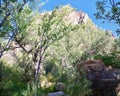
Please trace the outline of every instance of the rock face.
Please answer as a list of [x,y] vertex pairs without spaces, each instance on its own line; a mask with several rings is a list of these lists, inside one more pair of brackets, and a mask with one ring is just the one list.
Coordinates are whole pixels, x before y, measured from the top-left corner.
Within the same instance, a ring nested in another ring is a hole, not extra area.
[[[83,67],[85,70],[86,71],[88,80],[90,80],[92,83],[91,87],[92,89],[92,95],[90,96],[117,96],[118,91],[119,93],[120,88],[118,84],[120,83],[120,77],[119,79],[120,73],[119,74],[117,74],[118,72],[117,73],[112,69],[105,66],[103,61],[101,60],[88,60],[90,61],[86,61],[82,63],[78,66],[78,71],[79,69],[79,67]],[[120,70],[118,71],[120,72]]]
[[82,66],[88,73],[92,71],[101,71],[105,69],[106,69],[106,68],[103,61],[101,60],[87,60],[89,61],[82,62],[80,66]]
[[84,23],[88,23],[87,22],[89,18],[87,14],[81,11],[78,12],[74,11],[70,13],[67,17],[68,21],[67,19],[67,22],[72,24],[75,25]]
[[19,48],[15,48],[17,49],[7,51],[5,52],[4,53],[1,59],[2,60],[6,62],[11,65],[16,63],[18,59],[18,55],[20,55],[21,51],[21,49]]

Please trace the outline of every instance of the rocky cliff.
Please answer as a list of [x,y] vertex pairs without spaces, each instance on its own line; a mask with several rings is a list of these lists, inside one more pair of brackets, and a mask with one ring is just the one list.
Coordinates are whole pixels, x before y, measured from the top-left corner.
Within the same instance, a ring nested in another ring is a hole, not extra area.
[[68,22],[74,24],[74,25],[86,23],[88,22],[88,19],[90,19],[87,14],[88,13],[84,13],[83,11],[76,12],[78,11],[74,11],[72,12],[67,16]]

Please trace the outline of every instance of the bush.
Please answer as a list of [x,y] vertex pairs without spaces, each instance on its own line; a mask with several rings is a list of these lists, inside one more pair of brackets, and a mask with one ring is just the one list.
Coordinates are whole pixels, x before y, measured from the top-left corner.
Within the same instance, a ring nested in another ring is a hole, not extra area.
[[1,79],[0,84],[0,88],[1,96],[29,96],[27,95],[23,95],[23,92],[25,92],[25,90],[29,90],[28,89],[27,85],[28,87],[28,82],[24,82],[23,83],[22,78],[24,75],[22,71],[23,70],[21,70],[16,66],[12,66],[5,64],[7,63],[1,62],[0,63],[0,72],[1,70],[0,75]]
[[120,68],[120,50],[119,52],[120,48],[120,39],[116,39],[114,42],[114,43],[110,52],[108,53],[101,54],[97,54],[92,57],[95,59],[102,59],[104,61],[105,65],[110,66],[111,66],[115,67]]

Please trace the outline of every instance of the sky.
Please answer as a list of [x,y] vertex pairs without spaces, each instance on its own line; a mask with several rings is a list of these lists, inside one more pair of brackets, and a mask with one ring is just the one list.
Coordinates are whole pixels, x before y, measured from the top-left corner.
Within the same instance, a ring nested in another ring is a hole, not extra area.
[[92,20],[96,26],[97,26],[102,29],[107,30],[108,30],[112,31],[113,35],[117,36],[116,35],[115,29],[116,30],[118,26],[113,23],[107,22],[107,21],[104,23],[102,23],[102,20],[96,20],[94,14],[96,11],[96,5],[95,4],[97,0],[41,0],[46,2],[44,3],[46,4],[42,3],[43,5],[41,8],[42,12],[44,10],[48,11],[52,11],[55,7],[61,5],[65,5],[69,4],[78,11],[82,10],[83,12],[87,13],[90,18],[91,20],[92,18]]

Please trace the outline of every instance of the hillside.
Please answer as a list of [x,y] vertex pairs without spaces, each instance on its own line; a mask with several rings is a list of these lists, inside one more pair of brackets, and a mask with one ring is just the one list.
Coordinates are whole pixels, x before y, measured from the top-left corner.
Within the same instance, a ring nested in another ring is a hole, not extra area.
[[[59,59],[60,55],[65,55],[67,53],[71,54],[71,56],[70,57],[78,58],[82,55],[82,53],[87,51],[94,52],[90,55],[96,54],[95,51],[98,51],[98,53],[102,53],[104,52],[108,53],[111,49],[108,50],[108,48],[112,48],[110,47],[114,40],[113,36],[112,38],[112,33],[108,31],[105,31],[96,27],[96,26],[89,17],[88,14],[81,11],[78,12],[74,10],[71,6],[67,5],[58,10],[60,11],[58,14],[57,14],[58,16],[61,15],[61,12],[63,12],[67,10],[69,12],[71,12],[65,16],[64,19],[65,23],[72,24],[73,26],[77,26],[77,30],[74,32],[70,32],[60,40],[57,43],[56,41],[50,49],[49,47],[50,53],[50,54],[56,57],[53,53],[55,53]],[[3,53],[6,54],[2,57],[3,59],[1,60],[9,61],[9,63],[16,63],[13,61],[18,61],[14,58],[17,58],[18,53],[19,55],[19,51],[18,49],[14,49],[14,50],[11,51],[11,50],[6,53],[7,52]],[[51,12],[47,12],[37,15],[34,18],[36,19],[33,22],[30,27],[31,29],[27,28],[30,30],[36,30],[35,27],[32,27],[31,28],[32,24],[37,26],[41,21],[40,18],[46,14],[51,14]],[[28,40],[29,42],[33,39],[37,37],[38,37],[36,32],[30,32],[27,38],[30,40]],[[99,41],[102,41],[100,45],[94,46],[97,47],[99,46],[99,48],[92,48],[91,50],[92,45],[96,44],[97,42],[99,43]],[[28,45],[25,46],[25,47],[29,49]],[[54,47],[57,45],[57,47],[55,48],[51,48]],[[56,48],[60,48],[61,49],[56,49]],[[12,46],[10,47],[14,46],[14,43]],[[19,46],[17,45],[15,45],[15,46]],[[88,57],[91,58],[93,57]],[[30,44],[29,46],[31,46]],[[61,56],[63,57],[65,56]],[[62,59],[64,58],[60,58]]]
[[[49,93],[58,91],[62,91],[71,96],[86,96],[92,92],[90,87],[93,83],[92,79],[97,77],[98,76],[101,80],[105,78],[110,79],[118,78],[119,74],[115,73],[116,77],[111,73],[114,68],[120,68],[119,53],[119,43],[120,45],[119,39],[113,37],[111,32],[99,28],[93,23],[88,14],[82,11],[77,11],[69,5],[56,8],[52,11],[48,12],[41,12],[31,11],[28,7],[22,10],[23,12],[19,14],[15,20],[17,24],[14,28],[18,27],[18,33],[14,36],[13,40],[10,44],[9,48],[5,50],[0,62],[1,74],[0,74],[2,79],[0,83],[3,87],[0,87],[0,92],[2,89],[2,96],[33,96],[36,92],[41,96],[45,96]],[[0,38],[1,43],[5,46],[7,40],[3,38]],[[87,71],[83,68],[85,63],[83,62],[88,62],[88,66]],[[88,69],[93,68],[89,64],[95,68],[95,71],[89,71]],[[99,72],[96,71],[97,67],[101,71]],[[90,80],[86,77],[91,75]],[[112,78],[107,75],[112,75]],[[82,68],[80,64],[83,64]],[[80,68],[76,68],[79,66],[80,65]],[[109,86],[109,83],[106,84]],[[94,80],[98,80],[99,78]],[[104,84],[104,82],[101,83]]]

